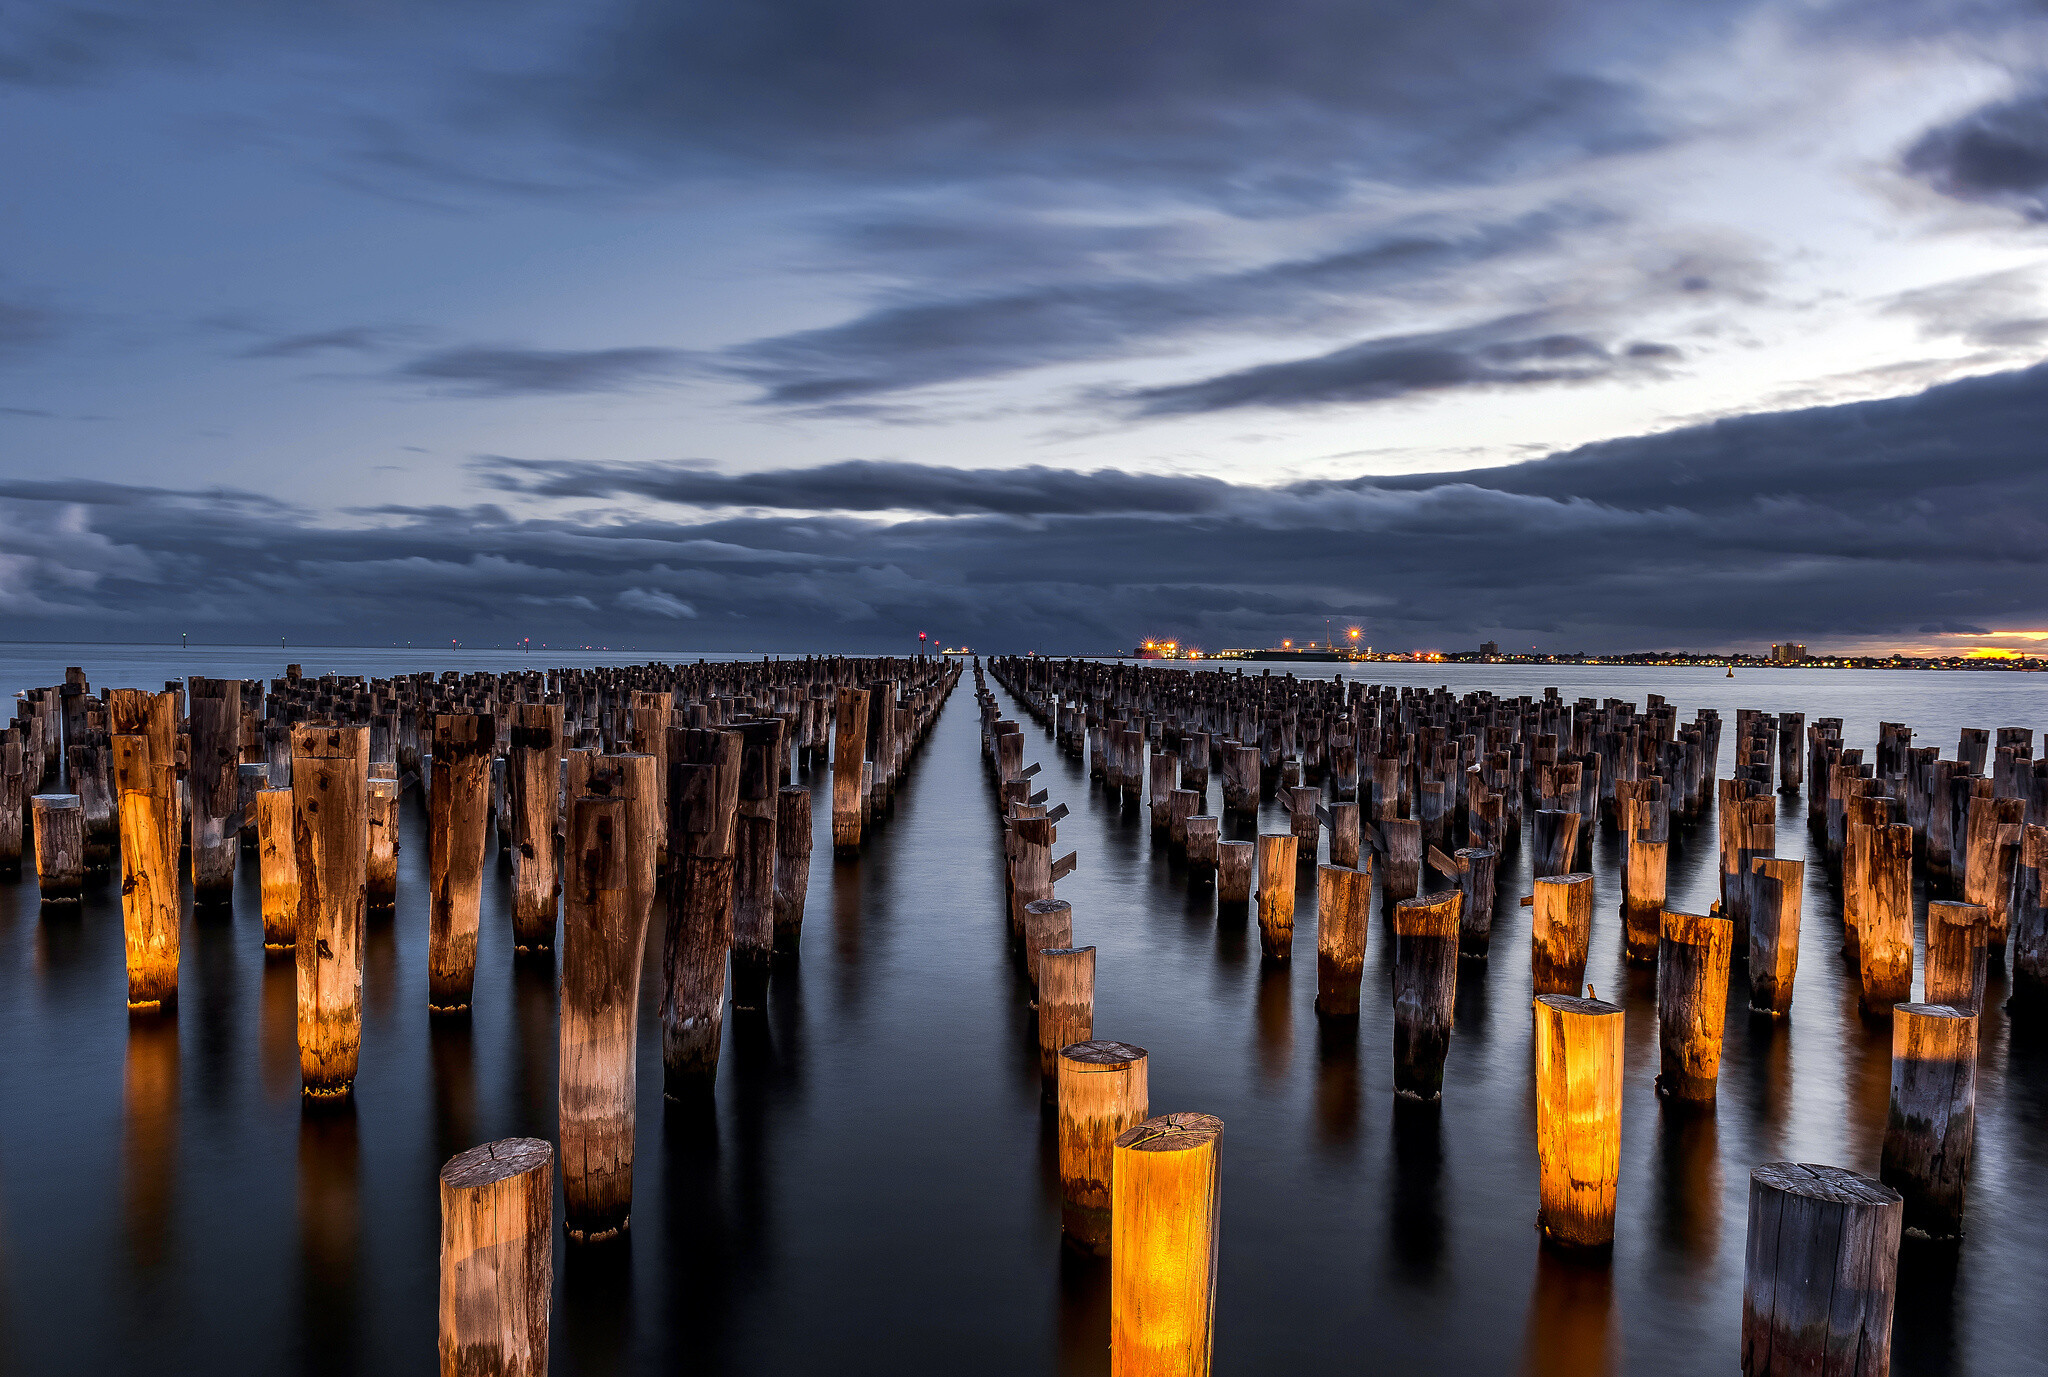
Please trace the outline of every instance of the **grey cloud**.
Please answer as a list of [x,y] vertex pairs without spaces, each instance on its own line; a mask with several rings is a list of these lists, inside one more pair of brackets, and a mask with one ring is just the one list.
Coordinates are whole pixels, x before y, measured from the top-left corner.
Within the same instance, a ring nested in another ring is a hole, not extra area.
[[1121,398],[1143,416],[1203,413],[1253,406],[1285,408],[1384,401],[1422,392],[1588,383],[1647,369],[1677,355],[1671,346],[1646,342],[1630,344],[1617,353],[1603,342],[1578,333],[1548,329],[1549,319],[1542,314],[1521,314],[1462,329],[1370,339],[1323,355],[1257,366],[1188,383],[1132,390]]
[[1980,108],[1955,121],[1928,131],[1907,150],[1902,161],[1907,170],[1946,194],[1961,199],[2008,205],[2033,220],[2048,219],[2048,91],[2037,90]]
[[365,326],[353,326],[334,329],[281,336],[258,343],[239,351],[238,357],[253,359],[294,358],[330,352],[371,353],[385,346],[393,338],[390,332]]
[[0,300],[0,354],[19,352],[54,339],[58,333],[58,320],[55,313],[46,308],[19,301]]
[[449,385],[464,395],[493,396],[606,392],[672,380],[683,368],[688,357],[683,351],[648,346],[587,350],[543,350],[505,345],[469,345],[428,353],[400,365],[391,375],[399,380]]

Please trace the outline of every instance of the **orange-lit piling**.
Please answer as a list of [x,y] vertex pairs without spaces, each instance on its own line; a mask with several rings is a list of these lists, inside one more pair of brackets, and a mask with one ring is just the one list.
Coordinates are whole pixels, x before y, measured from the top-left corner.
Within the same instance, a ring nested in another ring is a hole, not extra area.
[[1067,949],[1072,945],[1073,933],[1071,904],[1056,897],[1031,901],[1024,907],[1024,949],[1027,973],[1035,995],[1039,991],[1042,975],[1042,953],[1048,949]]
[[1666,909],[1663,918],[1657,971],[1657,1004],[1659,1021],[1660,1073],[1655,1083],[1660,1094],[1687,1101],[1710,1102],[1716,1098],[1733,938],[1733,922],[1717,915],[1701,915]]
[[1594,876],[1586,872],[1536,877],[1534,886],[1530,953],[1534,994],[1578,995],[1582,992],[1589,949],[1594,893]]
[[259,790],[255,799],[258,835],[258,859],[262,912],[263,943],[267,951],[293,951],[296,947],[298,892],[295,844],[293,838],[293,791],[287,787]]
[[1891,1091],[1882,1149],[1881,1180],[1904,1198],[1903,1226],[1934,1238],[1954,1238],[1963,1232],[1966,1178],[1974,1139],[1977,1017],[1971,1012],[1936,1003],[1902,1003],[1894,1007]]
[[1926,964],[1923,999],[1926,1004],[1950,1006],[1966,1014],[1981,1013],[1987,978],[1990,913],[1983,905],[1937,900],[1928,903],[1926,922]]
[[1298,838],[1291,834],[1262,834],[1258,840],[1258,916],[1262,955],[1269,960],[1279,961],[1288,959],[1291,953],[1295,899],[1295,876]]
[[1624,1013],[1619,1007],[1601,1001],[1564,995],[1545,995],[1534,998],[1535,1066],[1540,1187],[1539,1225],[1546,1243],[1569,1250],[1605,1250],[1613,1244],[1622,1106]]
[[1144,1049],[1120,1042],[1095,1040],[1069,1045],[1059,1053],[1058,1112],[1059,1163],[1063,1197],[1062,1221],[1065,1237],[1077,1247],[1099,1255],[1110,1250],[1112,1146],[1118,1135],[1148,1117],[1147,1055]]
[[1095,974],[1095,947],[1046,949],[1040,952],[1037,1012],[1037,1030],[1043,1091],[1047,1099],[1056,1098],[1059,1084],[1059,1055],[1062,1048],[1091,1040],[1093,1033],[1093,1009]]
[[1804,861],[1760,857],[1752,860],[1749,965],[1751,986],[1750,1005],[1753,1012],[1782,1017],[1790,1012],[1797,966],[1804,877]]
[[1762,1165],[1751,1171],[1744,1284],[1741,1360],[1744,1377],[1805,1377],[1809,1374],[1879,1377],[1888,1372],[1903,1198],[1884,1184],[1838,1167],[1781,1162]]
[[180,950],[180,908],[175,695],[115,689],[108,694],[109,717],[113,732],[115,783],[120,819],[123,918],[128,975],[128,1004],[134,1010],[166,1008],[176,1001]]
[[490,808],[489,786],[496,741],[496,717],[492,714],[438,714],[434,724],[428,806],[429,927],[428,931],[429,1005],[433,1011],[450,1013],[469,1008],[474,981],[486,837]]
[[645,929],[632,911],[635,863],[626,799],[585,796],[571,799],[564,859],[565,890],[559,1032],[559,1110],[566,1226],[572,1240],[592,1242],[626,1229],[632,1200],[637,1002]]
[[1370,901],[1371,879],[1369,865],[1363,870],[1330,864],[1318,867],[1317,927],[1318,983],[1315,1011],[1326,1017],[1347,1018],[1358,1015],[1363,965],[1367,942],[1367,917]]
[[1911,998],[1914,950],[1912,891],[1912,830],[1910,824],[1900,823],[1863,828],[1861,844],[1863,902],[1856,931],[1861,979],[1861,1002],[1864,1013],[1885,1017],[1893,1005]]
[[371,910],[389,910],[396,906],[398,873],[397,856],[398,807],[400,796],[399,782],[394,779],[370,778],[367,782],[366,800],[369,847],[366,862],[366,901]]
[[546,1377],[549,1366],[549,1328],[553,1282],[552,1224],[554,1153],[547,1141],[518,1137],[480,1146],[452,1157],[440,1172],[441,1234],[439,1344],[441,1377]]
[[1150,1119],[1123,1132],[1114,1142],[1114,1240],[1111,1251],[1111,1377],[1206,1377],[1211,1371],[1218,1248],[1221,1119],[1203,1113],[1176,1113]]
[[868,726],[868,690],[840,687],[837,693],[832,765],[833,775],[832,815],[835,853],[848,858],[857,853],[862,837],[861,787]]
[[1397,1094],[1428,1101],[1438,1099],[1442,1091],[1444,1063],[1450,1039],[1456,988],[1456,969],[1462,895],[1454,889],[1401,901],[1394,909],[1394,1083]]
[[368,843],[368,730],[362,727],[301,727],[293,729],[293,832],[299,903],[296,926],[298,1033],[303,1093],[312,1098],[348,1095],[356,1075],[362,1028],[363,941]]

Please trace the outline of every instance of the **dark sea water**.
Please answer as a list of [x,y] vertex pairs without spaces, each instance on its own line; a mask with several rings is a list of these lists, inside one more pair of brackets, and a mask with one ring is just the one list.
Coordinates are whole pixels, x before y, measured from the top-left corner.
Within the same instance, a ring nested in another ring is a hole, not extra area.
[[[1082,864],[1059,892],[1073,903],[1077,941],[1098,947],[1097,1034],[1149,1048],[1152,1110],[1205,1110],[1225,1119],[1217,1371],[1733,1373],[1737,1367],[1747,1170],[1786,1157],[1875,1172],[1888,1090],[1889,1033],[1856,1017],[1853,973],[1838,954],[1839,905],[1818,864],[1810,866],[1794,1014],[1779,1028],[1749,1022],[1736,976],[1716,1112],[1681,1116],[1658,1102],[1653,979],[1623,968],[1614,837],[1592,843],[1598,898],[1588,981],[1626,1007],[1628,1062],[1616,1248],[1608,1266],[1564,1264],[1538,1250],[1530,1029],[1526,844],[1506,857],[1491,961],[1464,965],[1441,1109],[1397,1107],[1392,1091],[1387,929],[1374,920],[1356,1031],[1326,1036],[1315,1019],[1313,885],[1303,887],[1292,968],[1262,969],[1251,919],[1222,924],[1134,813],[1120,813],[1027,721],[1027,744]],[[1041,1105],[1023,977],[1008,953],[995,822],[968,681],[962,681],[874,841],[855,862],[834,862],[821,810],[800,963],[778,972],[765,1019],[728,1021],[715,1108],[682,1111],[661,1101],[654,968],[642,994],[637,1190],[629,1243],[558,1255],[553,1364],[560,1373],[1091,1373],[1107,1371],[1107,1270],[1060,1247],[1055,1143]],[[506,873],[488,872],[474,1019],[464,1028],[427,1020],[424,813],[406,797],[398,912],[370,926],[361,1078],[349,1112],[302,1112],[297,1087],[292,965],[263,957],[254,867],[246,858],[233,912],[187,914],[179,1014],[169,1022],[129,1022],[116,881],[94,878],[81,911],[40,913],[33,876],[0,883],[0,1355],[11,1372],[433,1372],[440,1163],[490,1138],[555,1135],[555,970],[512,960]],[[2048,1297],[2048,1031],[2011,1024],[1997,972],[1983,1022],[1968,1236],[1958,1252],[1908,1247],[1902,1260],[1894,1371],[1991,1375],[2042,1371]],[[1848,745],[1871,747],[1879,720],[1902,720],[1950,756],[1960,727],[2048,726],[2048,684],[2027,675],[1558,667],[1372,665],[1374,681],[1670,702],[1721,709],[1730,750],[1736,707],[1843,717]],[[611,655],[0,646],[0,688],[48,684],[79,663],[97,686],[149,685],[187,673],[276,676],[289,656],[313,673],[622,662]],[[1712,818],[1673,829],[1670,904],[1703,912],[1716,890]],[[1804,797],[1784,801],[1780,854],[1808,855]]]

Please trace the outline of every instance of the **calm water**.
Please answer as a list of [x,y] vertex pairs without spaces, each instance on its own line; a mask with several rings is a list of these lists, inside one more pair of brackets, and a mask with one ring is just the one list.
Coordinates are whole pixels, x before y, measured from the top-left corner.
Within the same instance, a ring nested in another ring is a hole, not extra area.
[[[1629,1057],[1617,1245],[1610,1267],[1559,1265],[1537,1249],[1528,1005],[1528,847],[1509,853],[1491,962],[1463,967],[1442,1108],[1405,1113],[1392,1096],[1387,933],[1375,921],[1357,1031],[1326,1038],[1313,1015],[1313,890],[1304,886],[1293,969],[1262,970],[1251,919],[1222,925],[1150,838],[1142,813],[1118,815],[1034,725],[1026,737],[1082,866],[1059,889],[1098,955],[1097,1033],[1150,1048],[1153,1110],[1201,1109],[1226,1119],[1218,1371],[1381,1370],[1726,1373],[1736,1370],[1747,1169],[1779,1157],[1875,1169],[1888,1085],[1889,1034],[1862,1026],[1837,942],[1839,906],[1812,867],[1794,1017],[1776,1030],[1748,1022],[1737,977],[1716,1113],[1668,1114],[1656,1099],[1653,982],[1622,967],[1614,838],[1592,846],[1600,890],[1588,980],[1627,1007]],[[997,836],[966,684],[945,709],[878,839],[857,862],[834,864],[821,815],[801,963],[778,974],[765,1020],[729,1022],[715,1110],[663,1107],[652,981],[643,993],[639,1158],[631,1242],[558,1260],[557,1372],[1101,1372],[1107,1369],[1106,1271],[1060,1248],[1054,1143],[1040,1109],[1031,1027],[1005,940]],[[252,865],[230,913],[187,915],[180,1013],[172,1024],[128,1023],[116,884],[96,879],[81,912],[44,917],[32,881],[0,882],[0,1317],[11,1371],[432,1372],[440,1162],[488,1138],[555,1135],[555,972],[512,962],[504,873],[490,873],[473,1023],[431,1027],[426,1012],[423,813],[407,797],[398,912],[370,929],[362,1070],[352,1113],[302,1114],[297,1089],[291,965],[263,959]],[[1958,1255],[1908,1249],[1903,1262],[1895,1371],[1994,1374],[2039,1371],[2048,1270],[2048,1034],[2008,1023],[2000,974],[1984,1021],[1969,1234]],[[1653,691],[1690,711],[1745,707],[1844,717],[1850,745],[1872,745],[1878,720],[1903,720],[1950,755],[1960,726],[2048,725],[2042,681],[2023,675],[1651,670],[1380,665],[1376,680],[1636,700]],[[101,685],[154,684],[183,673],[278,675],[278,652],[0,647],[0,688],[52,683],[74,662]],[[616,661],[620,658],[296,650],[308,673]],[[1703,910],[1716,891],[1712,821],[1674,831],[1671,903]],[[1780,853],[1806,855],[1803,797],[1780,818]]]

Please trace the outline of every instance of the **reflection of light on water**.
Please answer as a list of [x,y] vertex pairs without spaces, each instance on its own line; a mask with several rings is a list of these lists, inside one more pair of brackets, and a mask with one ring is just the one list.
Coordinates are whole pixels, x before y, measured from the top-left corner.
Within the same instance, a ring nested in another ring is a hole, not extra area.
[[1614,1327],[1612,1270],[1608,1260],[1584,1261],[1564,1257],[1547,1247],[1538,1249],[1534,1290],[1530,1304],[1523,1370],[1532,1377],[1596,1377],[1621,1371],[1621,1346]]
[[176,1021],[158,1016],[140,1016],[130,1020],[125,1063],[123,1100],[125,1191],[128,1241],[136,1266],[152,1270],[164,1260],[176,1186],[179,1094],[179,1047]]

